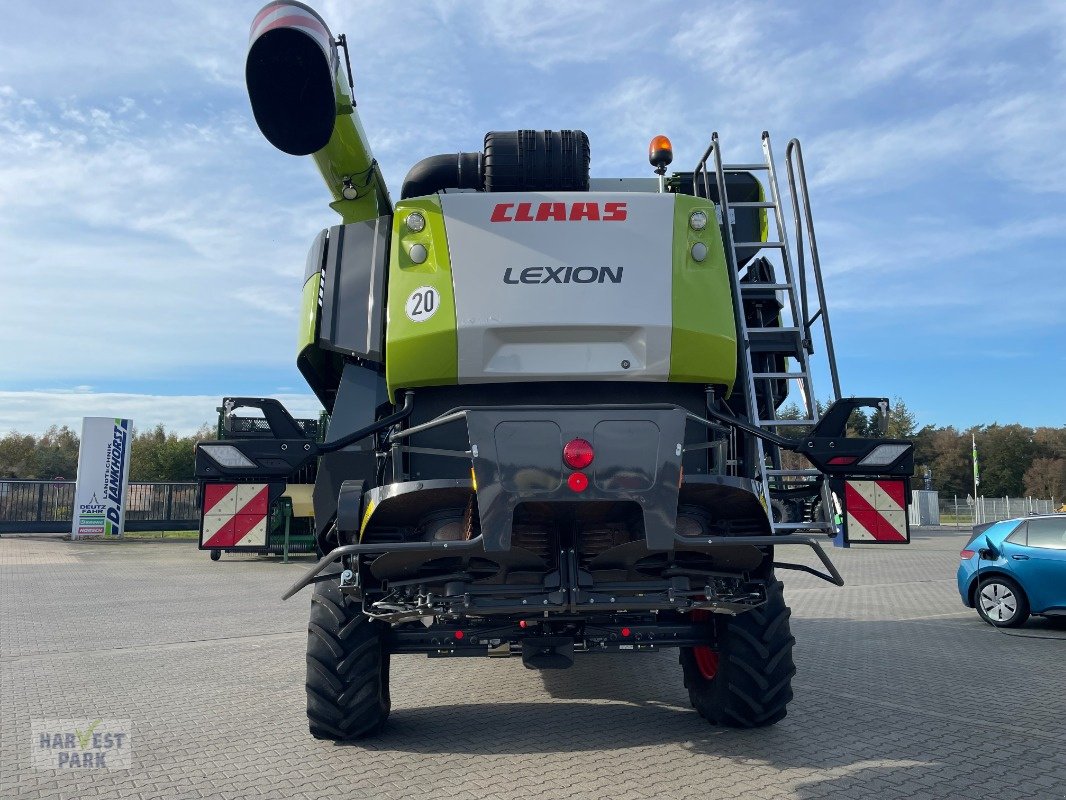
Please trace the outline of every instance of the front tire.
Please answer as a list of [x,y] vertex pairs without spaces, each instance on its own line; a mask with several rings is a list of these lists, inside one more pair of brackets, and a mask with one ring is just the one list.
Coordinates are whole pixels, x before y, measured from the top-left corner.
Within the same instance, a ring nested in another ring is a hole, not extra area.
[[682,648],[679,657],[692,706],[711,724],[732,727],[748,728],[772,725],[786,716],[788,703],[793,699],[791,680],[795,672],[792,651],[795,640],[789,628],[790,610],[784,600],[782,582],[774,580],[767,585],[767,601],[757,608],[735,616],[713,615],[709,624],[714,626],[717,645],[713,648]]
[[359,602],[341,594],[337,574],[328,580],[315,584],[308,628],[306,688],[309,731],[315,738],[338,741],[360,738],[377,732],[384,726],[391,709],[389,693],[389,658],[384,636],[387,625],[364,616]]
[[975,606],[981,619],[994,626],[1006,628],[1022,626],[1030,615],[1030,608],[1024,592],[1016,582],[1004,576],[994,575],[982,580],[975,597]]

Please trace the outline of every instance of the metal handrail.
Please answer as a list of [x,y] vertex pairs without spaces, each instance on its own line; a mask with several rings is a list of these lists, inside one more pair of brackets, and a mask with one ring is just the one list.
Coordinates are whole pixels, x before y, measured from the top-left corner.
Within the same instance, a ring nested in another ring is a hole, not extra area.
[[[786,164],[790,193],[792,199],[797,255],[803,324],[809,340],[810,329],[820,316],[821,320],[826,350],[835,399],[840,399],[841,391],[828,313],[820,261],[813,221],[801,146],[797,138],[792,138],[786,146]],[[804,226],[808,235],[812,270],[818,296],[819,308],[812,317],[809,312],[804,256],[803,235]],[[800,210],[802,204],[802,226]]]

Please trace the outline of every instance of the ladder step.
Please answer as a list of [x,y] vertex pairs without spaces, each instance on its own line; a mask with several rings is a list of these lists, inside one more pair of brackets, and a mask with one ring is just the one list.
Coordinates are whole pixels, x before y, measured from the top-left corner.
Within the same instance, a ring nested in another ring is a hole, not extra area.
[[762,427],[785,426],[795,427],[802,426],[815,426],[817,422],[810,419],[794,419],[768,420],[759,419],[758,424]]
[[734,249],[747,248],[768,248],[785,249],[785,243],[772,241],[764,242],[734,242]]
[[767,170],[768,168],[767,164],[763,163],[759,164],[723,164],[723,172],[744,172],[756,170]]
[[793,288],[791,284],[785,283],[748,283],[740,282],[739,285],[742,293],[746,290],[778,290],[791,291]]
[[802,336],[798,327],[770,328],[747,328],[747,351],[755,353],[771,353],[801,359],[803,350]]
[[756,208],[769,209],[776,208],[776,205],[770,201],[739,201],[729,203],[730,208]]
[[756,379],[805,379],[809,377],[807,372],[753,372],[752,377]]

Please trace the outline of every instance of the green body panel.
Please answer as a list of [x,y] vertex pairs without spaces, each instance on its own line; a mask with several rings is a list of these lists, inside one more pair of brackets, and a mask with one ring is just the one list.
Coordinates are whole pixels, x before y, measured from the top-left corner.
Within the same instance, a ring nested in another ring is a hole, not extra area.
[[319,295],[322,277],[321,272],[317,272],[307,279],[303,287],[299,323],[297,350],[298,355],[315,343],[317,334],[320,311],[319,304]]
[[[385,354],[386,380],[390,397],[394,398],[397,389],[417,386],[452,385],[458,383],[458,347],[452,274],[443,215],[439,197],[432,196],[401,201],[394,212],[389,264]],[[408,316],[405,309],[408,298],[419,287],[431,287],[437,291],[441,303],[432,317],[422,322],[414,322]],[[412,211],[419,211],[426,220],[426,227],[418,234],[408,230],[405,220]],[[428,250],[428,257],[422,265],[413,263],[408,253],[414,244],[422,244]]]
[[[732,291],[727,262],[713,204],[704,199],[686,195],[677,195],[675,199],[673,248],[671,357],[669,381],[726,385],[731,390],[736,377],[737,355],[736,323],[733,310]],[[689,215],[696,210],[702,210],[708,215],[708,223],[702,231],[693,231],[689,224]],[[699,241],[707,246],[708,253],[705,261],[697,262],[691,256],[692,246]]]
[[[356,222],[374,218],[391,212],[391,202],[381,172],[373,155],[359,117],[355,110],[343,65],[338,59],[334,76],[334,89],[337,100],[337,117],[330,141],[312,156],[334,200],[329,206],[340,214],[344,223]],[[346,180],[357,193],[355,199],[346,199],[343,194]]]

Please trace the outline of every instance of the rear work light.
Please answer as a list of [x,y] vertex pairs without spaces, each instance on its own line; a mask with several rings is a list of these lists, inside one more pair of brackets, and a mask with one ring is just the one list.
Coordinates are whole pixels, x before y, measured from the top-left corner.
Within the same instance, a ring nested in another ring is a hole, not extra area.
[[211,458],[223,467],[234,468],[251,468],[257,465],[248,458],[235,447],[231,445],[201,445],[200,448]]
[[563,451],[563,461],[570,469],[579,470],[587,468],[593,462],[594,456],[594,451],[592,446],[587,440],[580,438],[575,438],[565,445]]
[[882,466],[886,466],[892,463],[902,456],[912,445],[906,444],[884,444],[877,447],[859,462],[859,466],[866,466],[871,467]]

